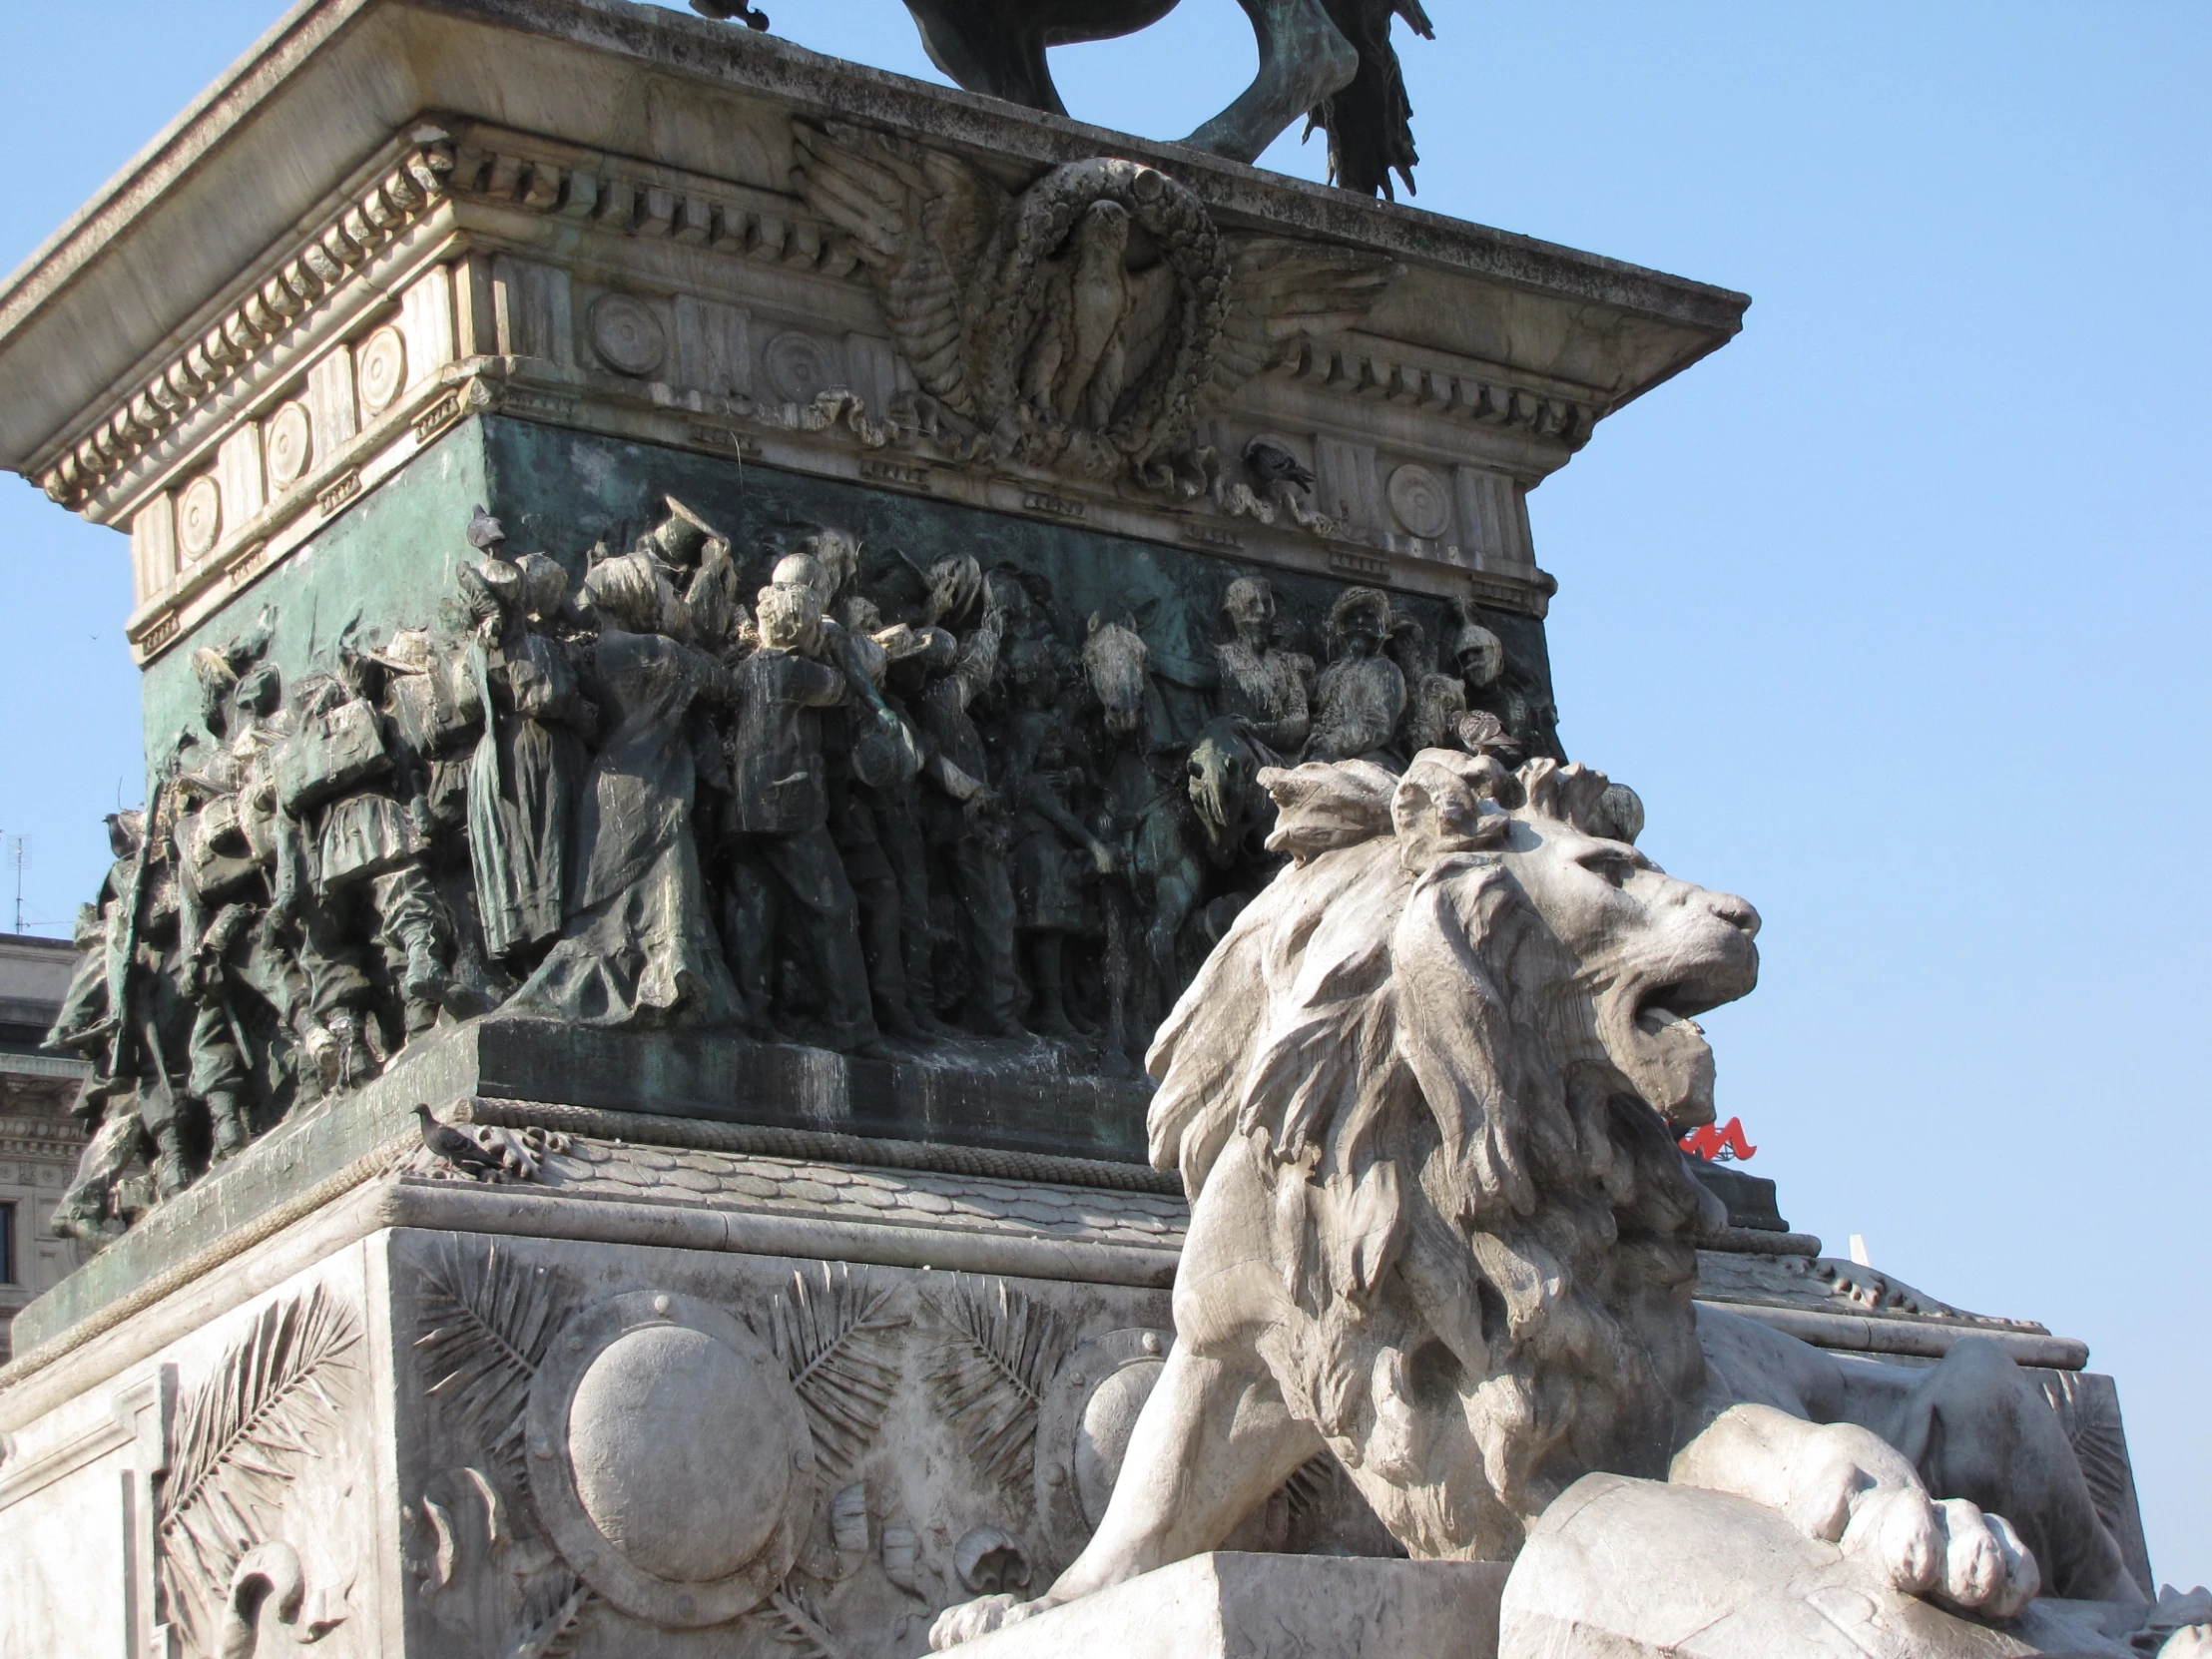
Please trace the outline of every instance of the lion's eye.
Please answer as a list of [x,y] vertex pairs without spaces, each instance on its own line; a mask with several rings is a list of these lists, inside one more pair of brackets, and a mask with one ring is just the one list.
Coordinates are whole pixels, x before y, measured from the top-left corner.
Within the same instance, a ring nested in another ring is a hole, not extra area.
[[1580,861],[1584,866],[1616,888],[1622,888],[1644,866],[1641,860],[1632,855],[1610,849],[1585,855]]

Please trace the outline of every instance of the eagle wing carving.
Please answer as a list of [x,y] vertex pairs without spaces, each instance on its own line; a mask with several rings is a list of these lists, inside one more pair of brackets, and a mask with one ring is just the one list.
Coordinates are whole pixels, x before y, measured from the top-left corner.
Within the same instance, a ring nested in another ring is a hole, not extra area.
[[1358,325],[1401,269],[1388,258],[1360,250],[1272,237],[1245,237],[1232,240],[1225,322],[1209,375],[1196,400],[1201,417],[1224,404],[1245,382],[1279,363],[1293,341],[1303,337],[1324,337]]
[[830,226],[850,237],[872,279],[894,346],[911,367],[924,390],[964,416],[976,417],[976,387],[966,346],[984,258],[1009,204],[1008,193],[957,157],[833,122],[819,129],[796,123],[795,136],[802,158],[797,185],[802,199]]
[[1125,331],[1128,384],[1135,384],[1151,367],[1177,317],[1181,296],[1174,269],[1163,261],[1130,276],[1131,309]]
[[[849,238],[868,273],[895,349],[940,408],[1030,459],[1053,465],[1080,451],[1094,467],[1110,454],[1152,482],[1158,457],[1185,443],[1200,421],[1280,360],[1295,339],[1338,333],[1362,319],[1400,269],[1385,256],[1273,236],[1221,237],[1202,203],[1184,187],[1144,165],[1104,157],[1058,167],[1017,197],[960,157],[857,126],[795,124],[798,195],[832,229]],[[1133,220],[1145,228],[1149,248],[1133,271],[1125,254]]]

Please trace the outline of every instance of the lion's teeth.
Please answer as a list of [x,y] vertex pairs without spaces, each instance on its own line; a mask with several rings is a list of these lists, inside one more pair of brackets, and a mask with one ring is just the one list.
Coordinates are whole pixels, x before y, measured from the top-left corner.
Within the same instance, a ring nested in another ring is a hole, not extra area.
[[1692,1020],[1687,1019],[1664,1007],[1652,1006],[1643,1009],[1638,1013],[1636,1021],[1638,1028],[1647,1034],[1655,1036],[1669,1027],[1686,1026],[1690,1032],[1702,1034],[1702,1027]]

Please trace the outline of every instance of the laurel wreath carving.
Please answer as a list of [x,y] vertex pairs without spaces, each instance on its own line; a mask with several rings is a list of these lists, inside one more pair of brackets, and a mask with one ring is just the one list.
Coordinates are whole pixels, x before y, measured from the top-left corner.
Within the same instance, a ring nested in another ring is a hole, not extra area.
[[285,1492],[303,1462],[318,1455],[317,1442],[334,1426],[356,1363],[350,1357],[362,1337],[354,1314],[319,1286],[306,1295],[272,1303],[259,1315],[247,1337],[228,1350],[209,1378],[178,1403],[173,1462],[159,1489],[157,1519],[161,1584],[169,1619],[180,1627],[190,1648],[206,1651],[213,1639],[233,1574],[248,1551],[275,1531]]
[[1225,318],[1229,263],[1205,206],[1186,187],[1148,167],[1124,160],[1096,159],[1060,166],[1031,187],[1003,214],[981,263],[986,281],[996,277],[991,299],[973,312],[974,359],[979,368],[978,409],[987,416],[1018,401],[1023,350],[1045,303],[1039,286],[1042,264],[1064,243],[1081,212],[1099,200],[1117,200],[1150,233],[1177,278],[1177,296],[1162,348],[1124,393],[1112,437],[1139,461],[1187,436],[1196,419],[1195,396],[1210,374]]
[[1058,1320],[1000,1279],[983,1284],[955,1275],[946,1295],[925,1300],[946,1329],[927,1382],[932,1398],[949,1423],[964,1434],[971,1457],[985,1476],[1025,1491],[1032,1478],[1037,1421],[1044,1388],[1061,1357],[1063,1339]]

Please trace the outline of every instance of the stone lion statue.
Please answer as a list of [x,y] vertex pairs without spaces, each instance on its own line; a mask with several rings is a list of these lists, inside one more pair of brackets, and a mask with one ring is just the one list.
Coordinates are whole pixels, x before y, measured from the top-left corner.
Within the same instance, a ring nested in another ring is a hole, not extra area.
[[1693,1489],[1699,1515],[1743,1516],[1844,1557],[1900,1598],[2001,1621],[2047,1586],[2065,1597],[2138,1599],[2054,1413],[1993,1342],[1962,1340],[1939,1365],[1915,1369],[1839,1359],[1756,1324],[1693,1306],[1697,1239],[1726,1221],[1679,1154],[1677,1136],[1713,1118],[1713,1057],[1694,1016],[1754,988],[1759,918],[1748,902],[1667,875],[1624,839],[1601,773],[1539,760],[1510,773],[1496,759],[1431,749],[1398,776],[1359,761],[1262,772],[1280,815],[1270,845],[1294,860],[1236,920],[1151,1047],[1153,1162],[1181,1170],[1194,1210],[1173,1298],[1177,1342],[1138,1422],[1106,1516],[1088,1547],[1040,1599],[991,1597],[947,1610],[931,1635],[940,1648],[1216,1545],[1317,1452],[1330,1451],[1413,1558],[1510,1560],[1568,1509],[1597,1515],[1620,1499],[1560,1498],[1585,1477]]

